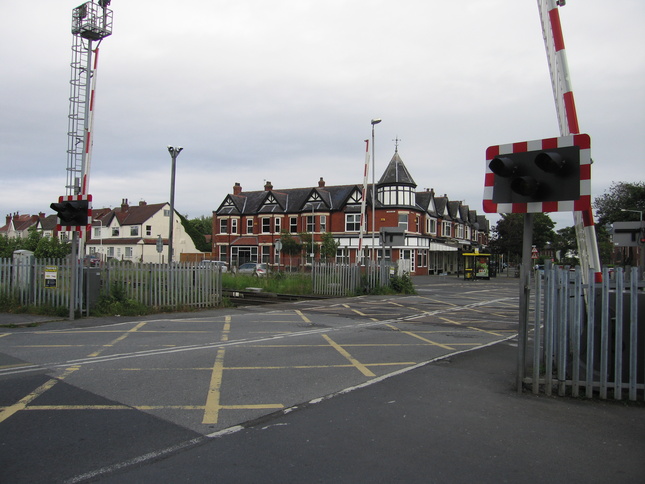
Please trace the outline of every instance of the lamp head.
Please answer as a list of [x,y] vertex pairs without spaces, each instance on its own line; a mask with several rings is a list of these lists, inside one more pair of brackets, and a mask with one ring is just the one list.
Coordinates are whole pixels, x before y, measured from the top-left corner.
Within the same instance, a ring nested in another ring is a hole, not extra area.
[[374,118],[376,119],[372,119],[371,122],[372,125],[377,125],[375,124],[381,123],[382,119],[380,118]]

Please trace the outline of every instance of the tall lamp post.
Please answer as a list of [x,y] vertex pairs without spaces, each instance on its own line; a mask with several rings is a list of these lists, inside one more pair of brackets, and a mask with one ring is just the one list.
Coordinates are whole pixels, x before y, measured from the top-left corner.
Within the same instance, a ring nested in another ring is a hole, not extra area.
[[171,156],[172,161],[171,174],[170,203],[170,213],[168,251],[168,264],[172,264],[173,252],[173,243],[174,221],[174,207],[175,185],[176,160],[183,148],[181,147],[177,147],[167,146],[168,150]]
[[375,179],[375,150],[374,146],[375,132],[374,126],[383,120],[379,118],[371,119],[371,124],[372,128],[371,132],[372,144],[372,194],[371,198],[372,210],[372,253],[375,263],[377,259],[376,255],[375,234],[375,194],[376,190]]

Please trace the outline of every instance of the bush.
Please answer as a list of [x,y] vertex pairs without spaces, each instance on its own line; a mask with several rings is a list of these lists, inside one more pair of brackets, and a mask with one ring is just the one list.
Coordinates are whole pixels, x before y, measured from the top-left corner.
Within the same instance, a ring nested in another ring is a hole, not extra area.
[[390,286],[396,293],[407,294],[416,294],[412,280],[409,274],[404,274],[400,277],[398,276],[394,276],[390,278]]
[[119,282],[113,282],[111,286],[109,294],[102,294],[96,305],[91,311],[92,316],[122,315],[120,316],[135,316],[149,314],[153,311],[153,309],[134,300],[127,298],[123,283]]

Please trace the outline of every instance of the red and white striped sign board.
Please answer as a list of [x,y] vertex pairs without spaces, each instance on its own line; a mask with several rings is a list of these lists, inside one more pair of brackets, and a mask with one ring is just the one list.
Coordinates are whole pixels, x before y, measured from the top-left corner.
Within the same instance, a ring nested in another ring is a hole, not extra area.
[[[584,210],[591,206],[591,172],[590,137],[586,134],[575,134],[561,137],[507,144],[488,147],[486,151],[486,168],[484,188],[483,209],[485,213],[539,213],[565,211],[571,212]],[[551,201],[520,203],[497,203],[493,201],[493,190],[495,175],[489,167],[491,160],[502,155],[568,147],[577,146],[580,150],[580,198],[573,200]]]
[[70,201],[80,201],[87,200],[88,204],[88,224],[85,226],[80,226],[74,225],[72,226],[57,224],[57,231],[75,231],[81,233],[81,235],[91,229],[92,219],[92,195],[88,194],[86,195],[75,195],[59,196],[59,203]]

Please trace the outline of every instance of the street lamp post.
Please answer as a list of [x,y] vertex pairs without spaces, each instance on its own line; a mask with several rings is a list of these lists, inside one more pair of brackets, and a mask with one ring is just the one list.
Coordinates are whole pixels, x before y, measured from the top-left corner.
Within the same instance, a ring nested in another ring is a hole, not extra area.
[[170,213],[168,251],[168,264],[172,264],[173,254],[173,243],[174,221],[174,207],[175,185],[176,160],[183,148],[181,147],[177,147],[167,146],[168,150],[171,156],[172,161],[171,172],[170,204]]
[[372,253],[375,263],[377,259],[376,255],[375,234],[375,194],[376,190],[375,179],[375,150],[374,146],[375,132],[374,126],[383,120],[379,118],[371,119],[372,132],[371,130],[372,144],[372,195],[371,199],[372,205],[372,248]]

